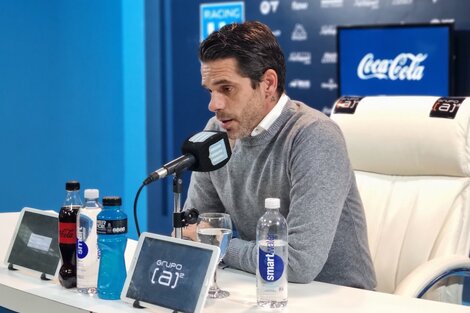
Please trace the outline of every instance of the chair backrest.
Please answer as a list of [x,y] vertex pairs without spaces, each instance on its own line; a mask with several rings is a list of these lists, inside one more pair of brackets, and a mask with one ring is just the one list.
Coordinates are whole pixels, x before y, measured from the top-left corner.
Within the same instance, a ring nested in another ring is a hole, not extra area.
[[436,257],[454,254],[469,256],[470,247],[470,99],[408,96],[340,98],[335,104],[331,118],[338,123],[343,132],[365,210],[371,254],[377,275],[378,291],[393,293],[400,281],[421,264]]

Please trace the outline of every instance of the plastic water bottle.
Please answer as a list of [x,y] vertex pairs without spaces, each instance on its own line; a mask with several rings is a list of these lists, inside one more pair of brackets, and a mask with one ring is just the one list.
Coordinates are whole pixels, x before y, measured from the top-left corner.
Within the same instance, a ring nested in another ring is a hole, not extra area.
[[99,195],[99,191],[96,189],[86,189],[84,192],[85,202],[84,206],[79,209],[77,220],[77,289],[80,293],[91,294],[96,294],[97,290],[97,282],[99,266],[97,239],[97,216],[100,212],[102,207],[98,201]]
[[276,198],[267,198],[265,201],[266,213],[258,220],[256,233],[257,239],[258,262],[256,277],[257,275],[257,303],[259,307],[268,308],[282,308],[286,306],[288,301],[288,289],[287,279],[288,257],[288,236],[287,223],[284,217],[279,213],[280,203],[280,199]]
[[62,286],[66,288],[76,288],[76,223],[78,210],[83,205],[79,194],[80,184],[78,181],[66,181],[66,196],[63,204],[59,212],[59,246],[62,263],[59,273],[59,281]]
[[127,242],[127,214],[121,210],[121,197],[103,197],[103,209],[98,215],[97,222],[98,245],[100,262],[98,276],[98,294],[99,298],[111,300],[120,299],[120,295],[126,278],[126,271],[124,254]]

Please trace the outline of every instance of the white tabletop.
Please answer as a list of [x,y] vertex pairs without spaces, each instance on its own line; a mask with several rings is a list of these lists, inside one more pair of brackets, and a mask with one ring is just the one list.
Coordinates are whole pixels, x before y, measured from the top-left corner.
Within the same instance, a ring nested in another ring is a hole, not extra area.
[[[462,306],[410,298],[316,282],[308,284],[289,284],[289,300],[287,308],[282,312],[329,312],[394,313],[398,312],[403,313],[409,312],[438,313],[470,312],[470,308]],[[66,290],[59,285],[57,279],[50,281],[41,281],[38,274],[32,274],[23,270],[9,271],[3,263],[0,267],[0,305],[19,312],[104,312],[108,313],[121,312],[148,312],[148,309],[135,309],[130,305],[119,300],[108,301],[80,294],[74,289]],[[203,312],[212,313],[231,313],[266,312],[256,307],[256,300],[255,279],[254,275],[231,269],[218,269],[218,285],[231,293],[229,298],[218,300],[208,299]],[[3,260],[18,217],[18,213],[0,213],[0,260]],[[128,265],[137,242],[130,240],[126,257]]]

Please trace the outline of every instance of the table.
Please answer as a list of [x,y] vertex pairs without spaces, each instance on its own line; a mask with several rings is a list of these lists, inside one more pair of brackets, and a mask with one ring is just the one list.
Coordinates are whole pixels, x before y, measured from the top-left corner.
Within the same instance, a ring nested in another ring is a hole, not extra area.
[[[290,312],[353,313],[357,312],[366,313],[409,313],[456,313],[463,312],[470,313],[470,308],[462,306],[417,299],[317,282],[313,282],[309,284],[289,284],[289,304],[282,312]],[[61,287],[56,279],[49,281],[41,281],[38,274],[33,275],[25,271],[10,271],[3,263],[0,267],[0,305],[15,311],[24,312],[101,312],[105,313],[132,312],[160,312],[155,310],[143,309],[135,309],[129,304],[119,300],[112,301],[102,300],[95,297],[80,294],[74,289],[68,290]],[[225,299],[208,299],[204,309],[204,313],[234,313],[267,312],[256,307],[255,276],[233,269],[219,269],[218,276],[218,285],[231,292],[231,296]],[[3,260],[15,227],[19,213],[0,213],[0,259]],[[129,265],[137,242],[129,239],[125,262]]]

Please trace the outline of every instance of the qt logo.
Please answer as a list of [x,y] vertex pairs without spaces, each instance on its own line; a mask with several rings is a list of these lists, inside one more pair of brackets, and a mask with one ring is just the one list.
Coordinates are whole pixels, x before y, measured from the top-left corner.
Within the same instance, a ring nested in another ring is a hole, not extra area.
[[460,106],[465,99],[464,97],[440,97],[434,104],[432,108],[430,113],[430,117],[447,118],[454,119]]
[[275,0],[277,1],[262,1],[260,4],[260,11],[263,15],[267,15],[271,13],[276,13],[277,9],[279,5],[279,1]]

